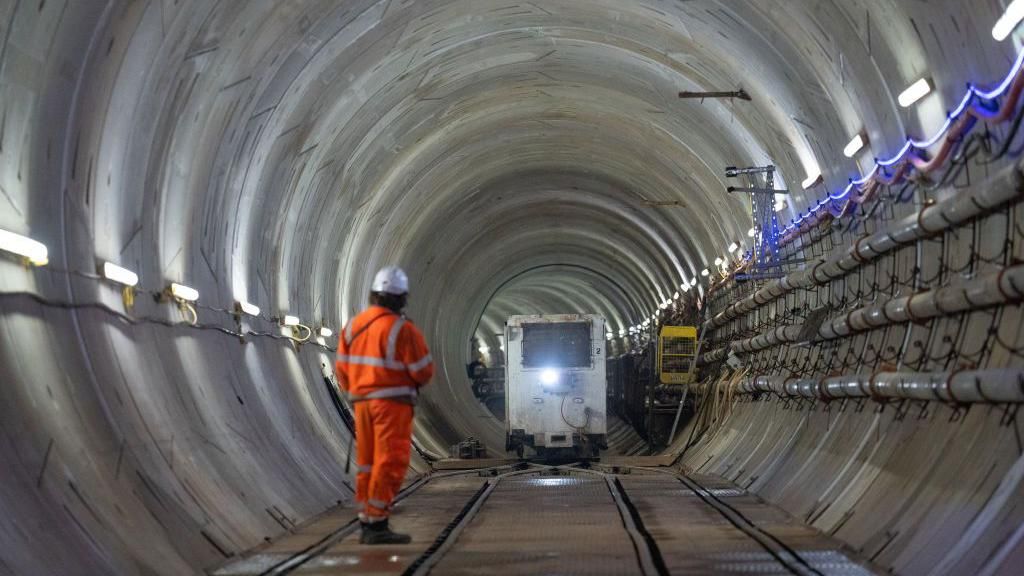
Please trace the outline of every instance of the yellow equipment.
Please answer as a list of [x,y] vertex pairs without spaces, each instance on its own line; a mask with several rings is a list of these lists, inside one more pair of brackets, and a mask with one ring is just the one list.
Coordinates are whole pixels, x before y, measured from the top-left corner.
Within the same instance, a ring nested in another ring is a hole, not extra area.
[[693,382],[694,375],[697,334],[697,329],[693,326],[663,326],[660,330],[657,353],[657,363],[660,376],[660,382],[664,384],[687,384]]

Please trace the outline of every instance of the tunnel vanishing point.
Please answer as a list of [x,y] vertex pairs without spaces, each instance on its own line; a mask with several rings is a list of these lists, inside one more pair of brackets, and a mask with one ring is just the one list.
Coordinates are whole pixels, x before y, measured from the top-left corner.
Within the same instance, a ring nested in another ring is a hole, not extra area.
[[[1024,177],[1021,160],[1023,0],[913,0],[0,0],[0,575],[275,573],[567,573],[535,562],[574,562],[580,573],[773,573],[1020,574],[1024,569],[1024,332]],[[373,271],[390,263],[406,268],[412,285],[408,313],[428,338],[438,372],[417,406],[408,500],[396,507],[395,523],[422,531],[402,554],[372,559],[342,540],[352,515],[351,433],[332,373],[337,333],[364,307]],[[503,363],[502,329],[510,314],[595,313],[607,319],[606,347],[620,382],[607,407],[618,436],[590,469],[507,462],[504,423],[471,389],[465,366],[477,357],[494,369]],[[698,327],[697,378],[676,401],[679,428],[656,442],[659,389],[644,370],[661,326],[683,323]],[[485,449],[489,480],[449,465],[451,446],[472,437]],[[492,522],[500,567],[480,548]],[[771,166],[774,182],[729,170]],[[632,540],[624,555],[584,569]]]

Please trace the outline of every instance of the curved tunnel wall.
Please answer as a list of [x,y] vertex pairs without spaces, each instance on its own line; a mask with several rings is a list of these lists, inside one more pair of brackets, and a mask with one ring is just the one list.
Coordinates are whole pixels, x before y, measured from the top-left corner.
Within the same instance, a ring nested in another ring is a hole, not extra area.
[[[790,387],[716,402],[718,392],[704,391],[700,397],[704,421],[683,431],[676,448],[695,438],[681,462],[688,469],[720,475],[783,507],[795,516],[847,542],[880,567],[901,574],[1012,574],[1020,568],[1024,456],[1016,402],[1022,390],[1022,302],[1024,286],[1011,275],[1020,273],[1024,241],[1020,204],[1024,197],[1024,185],[1019,164],[980,178],[965,178],[965,164],[976,170],[992,159],[971,136],[965,142],[963,158],[927,180],[884,187],[854,215],[810,230],[799,238],[800,251],[816,263],[863,250],[881,238],[901,238],[893,246],[856,261],[828,279],[819,273],[813,282],[778,298],[759,299],[757,307],[723,322],[718,314],[755,290],[751,285],[724,285],[712,299],[705,340],[708,382],[724,378],[736,383],[766,376]],[[776,342],[746,348],[744,336],[815,326],[812,309],[826,307],[825,332],[840,324],[850,329],[797,344]],[[730,345],[745,362],[741,373],[718,372],[711,358]],[[912,238],[894,231],[916,227],[940,214],[943,224]],[[870,327],[854,320],[860,307],[885,307]],[[857,379],[861,389],[843,397],[827,384]],[[988,297],[976,287],[994,277],[1004,283]],[[934,184],[950,174],[959,187]],[[737,389],[719,386],[726,397]],[[893,303],[905,302],[901,317]]]
[[[330,349],[284,340],[271,318],[294,313],[310,326],[338,328],[362,306],[373,269],[392,261],[408,268],[414,287],[410,315],[425,329],[439,363],[439,378],[427,393],[418,417],[417,442],[435,453],[470,433],[496,448],[502,432],[461,379],[470,338],[514,308],[564,312],[558,289],[574,285],[622,329],[644,319],[751,226],[744,199],[723,194],[722,166],[776,163],[781,185],[796,190],[806,175],[820,169],[830,189],[841,185],[856,167],[840,153],[849,136],[864,127],[875,155],[898,149],[907,133],[929,134],[961,95],[964,82],[1001,77],[1014,54],[1012,45],[989,40],[996,4],[868,2],[721,3],[436,1],[103,3],[51,1],[4,3],[0,17],[0,228],[35,237],[49,246],[51,266],[31,269],[0,259],[3,324],[0,351],[4,478],[1,568],[12,572],[179,573],[207,566],[348,497],[344,467],[349,439],[334,415],[320,374]],[[94,278],[97,263],[108,260],[138,271],[144,289],[157,293],[173,280],[200,290],[199,329],[179,325],[180,310],[141,291],[127,318],[119,290]],[[753,103],[679,101],[678,90],[741,88],[753,94]],[[933,77],[937,93],[913,109],[899,109],[894,96],[921,74]],[[264,316],[237,324],[228,311],[238,299],[258,304]],[[817,198],[797,191],[786,216],[808,208]],[[243,342],[228,332],[253,331]],[[548,275],[526,272],[550,264]]]

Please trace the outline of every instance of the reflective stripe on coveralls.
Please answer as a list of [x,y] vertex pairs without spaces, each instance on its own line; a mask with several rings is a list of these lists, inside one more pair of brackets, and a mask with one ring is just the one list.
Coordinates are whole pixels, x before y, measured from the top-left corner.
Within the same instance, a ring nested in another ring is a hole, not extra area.
[[415,372],[421,370],[432,362],[432,355],[428,354],[419,360],[410,364],[403,364],[397,361],[379,358],[363,356],[354,356],[339,354],[336,357],[336,361],[345,363],[387,368],[395,370],[407,370],[410,372]]
[[396,347],[399,334],[406,321],[404,318],[400,318],[394,322],[388,335],[385,359],[388,362],[393,362],[396,354]]
[[398,362],[385,358],[381,358],[365,356],[354,356],[339,354],[336,357],[338,362],[368,366],[386,368],[394,370],[405,370],[407,366]]
[[432,357],[429,353],[417,361],[407,365],[407,369],[411,372],[416,372],[426,367],[427,365],[432,363]]
[[350,395],[349,398],[352,403],[371,399],[380,398],[410,397],[414,398],[418,395],[417,388],[405,386],[397,386],[399,387],[383,388],[360,396]]

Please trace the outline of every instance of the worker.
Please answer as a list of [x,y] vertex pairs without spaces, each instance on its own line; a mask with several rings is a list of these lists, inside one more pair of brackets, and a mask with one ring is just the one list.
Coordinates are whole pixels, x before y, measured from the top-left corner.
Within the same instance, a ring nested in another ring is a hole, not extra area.
[[357,449],[356,499],[363,505],[359,517],[362,529],[360,542],[366,544],[404,544],[411,541],[410,536],[393,532],[387,523],[392,503],[404,480],[409,462],[414,406],[421,387],[428,383],[435,370],[423,334],[402,314],[408,295],[408,278],[403,270],[393,265],[380,270],[373,279],[368,308],[351,320],[339,336],[336,365],[339,385],[354,405]]

